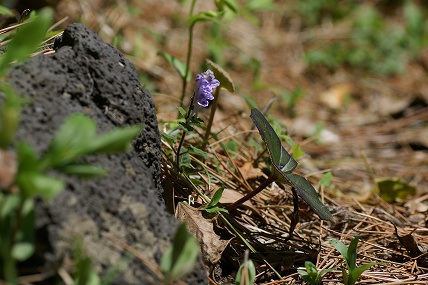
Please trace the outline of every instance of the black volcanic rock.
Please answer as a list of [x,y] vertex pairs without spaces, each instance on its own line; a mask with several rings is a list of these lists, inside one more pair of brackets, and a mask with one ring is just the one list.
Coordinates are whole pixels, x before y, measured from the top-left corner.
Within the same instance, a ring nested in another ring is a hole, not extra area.
[[[27,141],[39,153],[43,152],[67,116],[76,113],[83,113],[94,120],[100,133],[122,126],[137,124],[144,125],[143,131],[133,143],[134,149],[123,154],[90,156],[85,160],[109,170],[108,176],[95,179],[85,180],[53,173],[66,181],[66,188],[58,197],[48,202],[39,201],[36,206],[37,242],[43,248],[50,248],[48,254],[44,251],[37,252],[45,262],[44,266],[67,266],[72,256],[73,241],[80,238],[86,251],[93,260],[95,269],[102,274],[117,265],[127,253],[117,239],[130,246],[151,262],[159,264],[162,254],[169,245],[179,222],[167,212],[161,196],[161,146],[154,105],[150,94],[141,85],[133,65],[115,48],[101,41],[95,33],[80,24],[71,24],[54,44],[55,53],[48,55],[39,55],[12,69],[8,80],[20,94],[30,99],[30,104],[23,109],[22,120],[17,139]],[[157,278],[139,259],[133,258],[113,284],[160,284]],[[203,264],[199,262],[193,272],[186,280],[190,284],[208,284]]]

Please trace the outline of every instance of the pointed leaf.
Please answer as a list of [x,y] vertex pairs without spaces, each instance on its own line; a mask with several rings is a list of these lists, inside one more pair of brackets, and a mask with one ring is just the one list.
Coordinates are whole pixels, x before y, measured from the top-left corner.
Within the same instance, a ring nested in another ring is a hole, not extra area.
[[0,15],[4,15],[13,17],[15,16],[13,12],[11,10],[6,7],[2,5],[0,5]]
[[102,176],[107,174],[107,171],[101,167],[96,166],[92,165],[80,164],[69,164],[57,169],[60,171],[66,174],[71,175],[75,175],[79,177],[86,178],[90,178],[95,177]]
[[246,264],[246,272],[244,271],[245,267],[245,264],[242,264],[238,270],[236,277],[235,282],[236,285],[250,285],[254,284],[254,282],[256,274],[255,266],[252,260],[248,260]]
[[8,46],[7,52],[3,54],[0,58],[0,74],[4,74],[7,70],[8,64],[14,61],[20,61],[28,58],[31,53],[34,52],[43,40],[52,20],[53,16],[53,10],[44,8],[40,11],[37,16],[23,26],[18,29],[12,39]]
[[42,160],[42,169],[50,167],[55,167],[69,163],[84,153],[85,149],[87,149],[89,145],[93,143],[93,139],[96,133],[96,126],[93,120],[82,114],[76,114],[68,117],[54,138],[46,154]]
[[292,171],[296,168],[298,164],[282,146],[279,138],[267,120],[263,115],[258,109],[252,109],[250,118],[251,117],[258,129],[260,134],[265,142],[269,152],[271,160],[273,164],[278,170],[283,172],[288,173]]
[[340,253],[344,258],[346,261],[348,257],[347,254],[348,250],[346,246],[341,242],[335,239],[331,239],[333,240],[329,240],[329,241]]
[[85,153],[108,153],[121,152],[127,150],[130,146],[131,142],[141,131],[142,127],[138,125],[134,125],[121,128],[116,128],[94,139],[85,149]]
[[297,159],[303,156],[304,154],[303,150],[302,150],[300,145],[299,144],[295,144],[292,148],[292,155],[293,159]]
[[212,198],[211,200],[204,209],[210,208],[216,206],[217,204],[220,200],[222,196],[224,189],[225,188],[219,188],[215,193]]
[[333,217],[329,211],[323,203],[319,200],[318,195],[313,187],[311,183],[310,183],[303,177],[299,175],[290,173],[284,173],[277,170],[281,175],[288,183],[296,188],[299,195],[310,207],[312,211],[316,213],[321,219],[326,220],[333,222],[335,221]]
[[369,262],[371,263],[364,264],[352,270],[350,270],[349,275],[348,283],[347,284],[351,285],[355,284],[358,279],[362,273],[374,265],[378,264],[380,263],[374,262]]
[[328,173],[325,173],[322,177],[319,182],[319,185],[323,187],[328,187],[330,185],[332,178],[332,173],[330,172],[326,172]]
[[347,253],[347,263],[350,270],[352,270],[356,268],[357,252],[357,247],[359,239],[359,238],[357,235],[351,242],[348,248]]
[[[186,74],[186,64],[181,61],[168,53],[164,52],[158,54],[160,55],[166,59],[174,68],[179,74],[182,77],[180,78],[184,78]],[[192,76],[190,71],[187,75],[186,81],[189,81]]]

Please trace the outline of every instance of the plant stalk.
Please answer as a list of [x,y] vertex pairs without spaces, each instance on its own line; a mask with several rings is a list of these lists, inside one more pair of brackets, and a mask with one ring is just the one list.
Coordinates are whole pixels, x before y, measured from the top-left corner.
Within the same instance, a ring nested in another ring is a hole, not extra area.
[[[190,60],[192,52],[193,32],[193,30],[195,22],[192,22],[190,26],[189,27],[189,31],[188,50],[186,60],[186,67],[185,71],[184,78],[182,78],[183,83],[182,86],[182,92],[180,100],[180,107],[183,107],[183,103],[186,91],[187,83],[187,79],[190,68]],[[196,0],[193,0],[191,4],[190,10],[190,14],[189,19],[193,16],[194,7],[196,3]]]
[[211,132],[211,130],[213,123],[213,121],[217,107],[218,103],[218,99],[220,94],[220,87],[221,86],[217,87],[215,92],[214,99],[212,103],[211,109],[210,116],[205,133],[202,146],[201,147],[201,148],[204,152],[208,142]]
[[237,207],[238,206],[250,199],[259,193],[273,182],[276,180],[275,172],[272,172],[272,173],[258,188],[247,194],[247,195],[240,199],[235,202],[228,207],[235,210]]

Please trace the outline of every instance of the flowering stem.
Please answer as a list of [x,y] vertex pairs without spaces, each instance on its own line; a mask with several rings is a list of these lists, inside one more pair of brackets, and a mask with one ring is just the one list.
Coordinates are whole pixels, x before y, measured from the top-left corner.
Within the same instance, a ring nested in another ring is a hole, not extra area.
[[[176,156],[176,160],[177,168],[179,168],[180,164],[179,160],[180,156],[181,148],[184,142],[185,137],[188,131],[184,130],[178,146]],[[187,113],[185,121],[185,124],[188,125],[192,116],[194,116],[194,109],[193,111],[194,105],[194,97],[196,96],[195,94],[195,92],[191,98],[191,101],[188,112]]]
[[218,100],[220,92],[220,87],[218,87],[215,92],[214,99],[212,103],[211,109],[210,116],[207,126],[201,149],[204,150],[205,150],[207,143],[208,145],[208,140],[210,135],[214,117],[216,110],[218,102]]

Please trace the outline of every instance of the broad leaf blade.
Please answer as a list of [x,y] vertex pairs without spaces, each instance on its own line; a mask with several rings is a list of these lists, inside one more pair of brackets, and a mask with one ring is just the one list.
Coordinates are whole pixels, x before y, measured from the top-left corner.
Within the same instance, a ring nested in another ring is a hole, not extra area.
[[252,109],[250,118],[251,117],[258,129],[260,134],[265,142],[269,152],[271,160],[275,167],[276,168],[285,173],[289,173],[295,169],[298,164],[282,146],[279,138],[274,130],[266,119],[261,112],[257,109]]
[[333,222],[335,221],[333,217],[329,211],[325,206],[319,199],[317,194],[311,183],[310,183],[303,177],[299,175],[290,173],[286,173],[282,172],[277,169],[278,172],[284,177],[287,182],[296,188],[299,195],[321,219],[326,220]]

